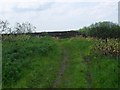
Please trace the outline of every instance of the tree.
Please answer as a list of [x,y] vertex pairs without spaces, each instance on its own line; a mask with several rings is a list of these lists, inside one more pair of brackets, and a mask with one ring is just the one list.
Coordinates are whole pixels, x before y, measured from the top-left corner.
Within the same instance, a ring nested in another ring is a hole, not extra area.
[[19,33],[17,34],[25,33],[23,34],[27,33],[30,33],[35,32],[36,27],[31,24],[27,22],[25,23],[16,23],[16,24],[15,28],[14,33]]
[[88,27],[86,27],[79,30],[83,33],[80,34],[86,34],[88,36],[100,38],[104,39],[109,38],[120,38],[120,26],[114,23],[107,21],[103,22],[100,22],[93,24]]
[[16,26],[13,28],[9,27],[9,24],[7,20],[6,21],[0,20],[0,34],[16,34],[29,33],[35,32],[36,27],[31,24],[27,22],[23,23],[16,23]]
[[0,34],[5,33],[11,33],[11,28],[8,26],[9,24],[7,20],[5,21],[0,20]]

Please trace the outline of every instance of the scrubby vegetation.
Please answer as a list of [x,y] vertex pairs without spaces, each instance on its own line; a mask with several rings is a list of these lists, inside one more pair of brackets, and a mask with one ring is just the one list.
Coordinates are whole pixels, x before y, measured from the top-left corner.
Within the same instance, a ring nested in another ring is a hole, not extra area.
[[120,40],[118,39],[108,39],[107,42],[104,40],[99,40],[96,42],[93,50],[96,52],[94,53],[97,53],[110,56],[119,57],[120,57]]

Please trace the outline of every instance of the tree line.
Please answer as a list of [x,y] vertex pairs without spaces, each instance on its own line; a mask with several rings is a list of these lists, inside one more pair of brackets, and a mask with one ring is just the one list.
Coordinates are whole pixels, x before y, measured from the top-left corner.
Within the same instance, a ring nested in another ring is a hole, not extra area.
[[82,27],[84,28],[79,29],[79,32],[84,36],[89,36],[99,38],[105,39],[108,38],[120,38],[120,26],[119,25],[108,21],[103,21],[105,22],[98,22],[87,27]]
[[28,33],[30,33],[35,32],[36,28],[36,27],[31,24],[32,23],[26,22],[21,23],[17,22],[14,27],[11,27],[9,22],[6,20],[7,21],[0,20],[0,34],[20,34],[25,33],[23,34]]
[[[85,37],[89,36],[92,37],[100,38],[104,39],[109,38],[120,38],[120,26],[117,24],[112,22],[106,21],[102,22],[98,22],[87,27],[82,27],[84,28],[79,29],[79,33]],[[28,33],[32,33],[36,31],[36,27],[31,24],[32,23],[27,22],[19,23],[17,22],[14,27],[11,27],[9,22],[6,20],[7,21],[0,20],[0,34],[17,34]]]

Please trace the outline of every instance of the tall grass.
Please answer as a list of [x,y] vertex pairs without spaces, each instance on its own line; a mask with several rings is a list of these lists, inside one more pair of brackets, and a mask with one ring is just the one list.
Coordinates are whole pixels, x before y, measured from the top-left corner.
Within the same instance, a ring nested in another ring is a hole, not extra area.
[[[3,45],[2,49],[3,47],[3,53],[2,51],[3,55],[2,62],[3,69],[2,67],[3,71],[2,75],[3,83],[3,87],[10,87],[15,84],[16,84],[16,83],[22,76],[24,70],[31,67],[31,66],[34,62],[38,62],[37,60],[42,60],[42,58],[47,57],[49,57],[49,61],[52,62],[52,56],[53,58],[54,54],[59,55],[58,57],[60,56],[59,53],[61,52],[59,52],[57,44],[56,44],[52,38],[48,37],[45,37],[41,38],[32,38],[28,40],[25,39],[27,38],[21,38],[17,39],[13,42],[9,40],[7,40],[3,41]],[[54,57],[53,59],[58,59]],[[43,62],[42,61],[40,62],[39,63]],[[44,65],[43,68],[45,68]],[[55,60],[54,62],[56,63]],[[50,58],[51,56],[51,60]],[[49,66],[48,67],[49,69]]]
[[[3,73],[2,71],[3,88],[9,87],[12,88],[52,88],[55,80],[56,80],[58,73],[60,70],[62,62],[66,54],[62,54],[66,51],[68,56],[67,57],[68,61],[66,67],[59,84],[58,87],[63,88],[88,88],[89,85],[92,88],[116,88],[120,86],[118,84],[119,80],[118,76],[119,72],[119,56],[116,61],[116,57],[108,55],[100,54],[105,52],[101,50],[103,49],[97,50],[102,47],[106,48],[106,44],[102,42],[103,43],[98,43],[101,42],[93,38],[88,38],[78,37],[63,39],[58,39],[50,37],[40,37],[20,36],[14,37],[16,36],[8,36],[12,38],[8,38],[3,39],[2,46],[3,51],[2,52],[3,58],[2,56],[2,61]],[[108,47],[112,46],[111,45],[116,48],[116,44],[114,40],[111,40],[107,42]],[[88,77],[88,72],[91,76],[91,81],[88,81],[86,77]]]

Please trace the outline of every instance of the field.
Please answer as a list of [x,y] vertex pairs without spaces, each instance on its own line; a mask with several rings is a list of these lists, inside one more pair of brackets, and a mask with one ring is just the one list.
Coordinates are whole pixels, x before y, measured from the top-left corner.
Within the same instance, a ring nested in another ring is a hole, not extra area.
[[[84,38],[79,36],[71,38],[60,39],[47,36],[48,37],[42,37],[38,38],[38,37],[23,36],[11,37],[13,36],[9,37],[4,40],[3,39],[2,46],[2,71],[3,69],[2,76],[2,84],[3,88],[118,88],[119,86],[119,76],[118,78],[119,70],[119,64],[118,60],[120,60],[119,55],[119,47],[114,49],[110,49],[111,53],[110,54],[105,54],[103,50],[104,50],[105,45],[110,45],[107,43],[117,43],[117,39],[116,41],[111,39],[105,44],[99,44],[103,41],[98,40],[94,38]],[[109,44],[115,47],[117,46],[115,45]],[[106,49],[106,53],[108,53],[108,49]],[[120,45],[119,41],[117,45]]]

